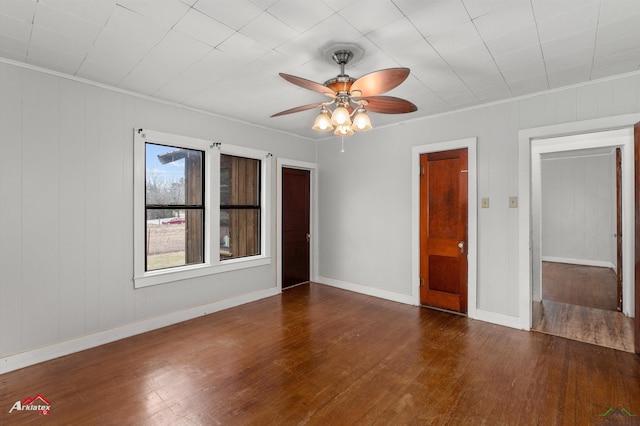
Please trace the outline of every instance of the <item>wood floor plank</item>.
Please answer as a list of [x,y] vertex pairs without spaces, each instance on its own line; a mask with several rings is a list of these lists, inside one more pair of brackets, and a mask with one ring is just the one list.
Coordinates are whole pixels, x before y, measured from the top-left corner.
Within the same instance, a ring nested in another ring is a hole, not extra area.
[[[610,408],[626,408],[632,413],[640,413],[640,359],[636,355],[544,334],[511,329],[444,312],[396,303],[316,284],[307,284],[290,289],[279,295],[9,373],[0,376],[0,424],[208,425],[213,424],[343,425],[434,424],[539,425],[593,424],[595,417]],[[51,413],[45,418],[36,412],[8,412],[14,403],[39,393],[51,401]]]

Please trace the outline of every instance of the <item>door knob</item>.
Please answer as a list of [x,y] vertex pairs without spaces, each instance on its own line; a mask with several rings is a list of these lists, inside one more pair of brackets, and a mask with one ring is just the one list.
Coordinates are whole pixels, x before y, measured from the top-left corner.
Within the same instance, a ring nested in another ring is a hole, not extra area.
[[460,241],[457,245],[460,249],[460,252],[463,253],[464,253],[464,242]]
[[309,242],[310,242],[310,234],[308,233],[306,233],[306,241]]

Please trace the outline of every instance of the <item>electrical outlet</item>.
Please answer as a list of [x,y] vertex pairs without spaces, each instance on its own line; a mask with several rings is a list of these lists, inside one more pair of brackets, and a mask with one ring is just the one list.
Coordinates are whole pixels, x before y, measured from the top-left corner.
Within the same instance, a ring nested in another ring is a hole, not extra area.
[[517,196],[512,196],[510,197],[509,198],[509,208],[517,208],[518,205],[517,200]]
[[483,198],[481,198],[481,208],[489,208],[489,198],[487,197]]

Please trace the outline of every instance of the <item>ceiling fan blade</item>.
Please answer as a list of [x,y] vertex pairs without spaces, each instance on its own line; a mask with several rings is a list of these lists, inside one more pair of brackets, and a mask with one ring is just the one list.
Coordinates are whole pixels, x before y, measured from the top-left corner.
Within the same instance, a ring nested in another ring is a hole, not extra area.
[[299,77],[283,73],[278,73],[281,77],[291,83],[303,88],[325,94],[333,95],[334,93],[331,89],[319,83]]
[[283,111],[279,112],[275,114],[271,115],[271,118],[298,112],[307,110],[322,106],[326,102],[319,102],[317,103],[309,104],[293,108]]
[[361,98],[366,101],[365,110],[378,113],[395,114],[409,113],[412,112],[417,111],[417,106],[406,100],[400,98],[389,96],[373,96]]
[[363,96],[372,96],[384,93],[396,87],[404,81],[409,76],[410,70],[407,68],[390,68],[369,73],[357,79],[351,86],[350,91],[360,91]]

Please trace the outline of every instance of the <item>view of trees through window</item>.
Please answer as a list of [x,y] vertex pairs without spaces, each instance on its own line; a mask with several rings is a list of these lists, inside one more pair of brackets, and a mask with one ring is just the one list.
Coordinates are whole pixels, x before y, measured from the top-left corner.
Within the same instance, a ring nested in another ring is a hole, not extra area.
[[146,271],[148,271],[204,262],[203,233],[204,206],[203,201],[204,186],[203,181],[203,167],[204,153],[201,151],[148,143],[146,147],[145,193],[146,215]]

